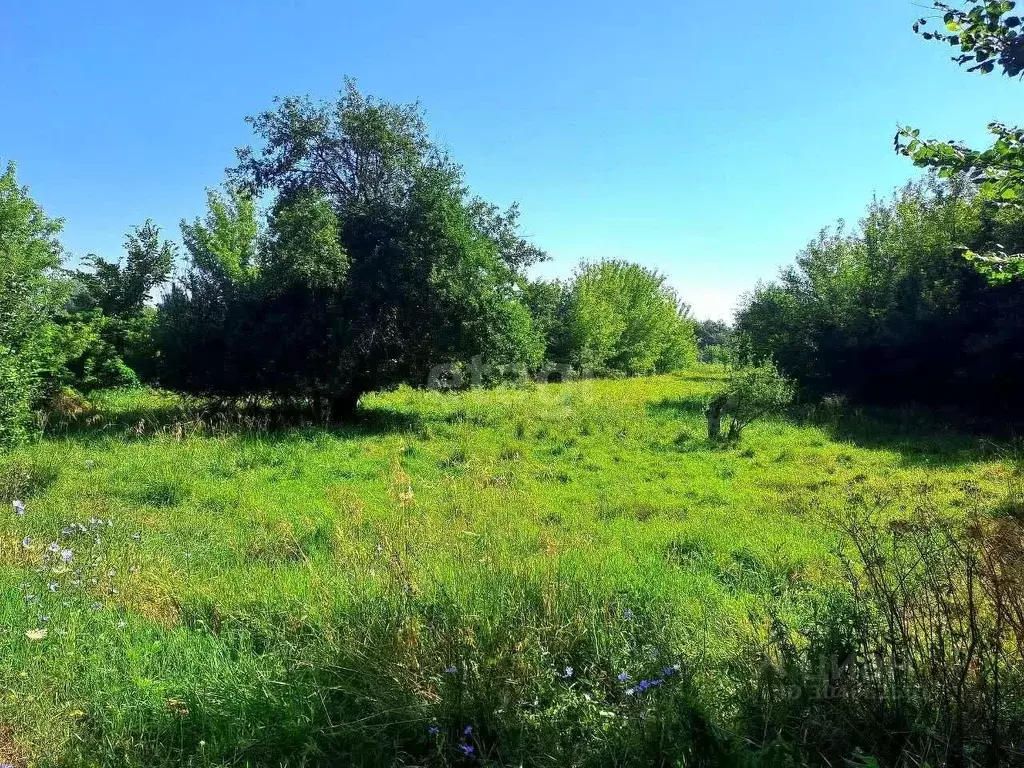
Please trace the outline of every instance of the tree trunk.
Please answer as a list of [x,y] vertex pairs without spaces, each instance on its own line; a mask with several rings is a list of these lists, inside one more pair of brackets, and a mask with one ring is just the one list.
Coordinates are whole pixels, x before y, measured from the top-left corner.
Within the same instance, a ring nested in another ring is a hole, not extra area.
[[723,411],[726,401],[725,397],[719,395],[710,402],[705,412],[708,430],[708,439],[715,442],[721,438],[721,426]]

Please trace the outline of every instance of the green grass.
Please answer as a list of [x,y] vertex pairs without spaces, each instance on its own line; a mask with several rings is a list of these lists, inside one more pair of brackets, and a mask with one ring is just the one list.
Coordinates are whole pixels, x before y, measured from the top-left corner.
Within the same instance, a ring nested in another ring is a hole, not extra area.
[[[0,514],[0,758],[19,765],[294,765],[491,764],[502,765],[716,764],[738,754],[728,736],[738,659],[777,615],[798,623],[813,611],[836,574],[830,516],[841,513],[851,492],[865,490],[893,495],[892,509],[912,508],[921,490],[953,508],[967,482],[994,501],[1012,476],[978,440],[928,432],[913,422],[851,417],[824,427],[769,420],[749,427],[740,447],[710,448],[703,436],[702,401],[720,383],[712,370],[687,375],[449,394],[408,390],[366,398],[358,423],[337,431],[313,425],[275,429],[262,415],[212,415],[151,392],[104,393],[95,412],[47,429],[47,437],[0,461],[0,495],[25,499],[26,515]],[[70,567],[42,559],[51,540],[75,552]],[[665,683],[638,694],[626,693],[638,680],[664,677]],[[46,628],[46,639],[30,640],[25,631]],[[77,522],[89,530],[60,533]]]

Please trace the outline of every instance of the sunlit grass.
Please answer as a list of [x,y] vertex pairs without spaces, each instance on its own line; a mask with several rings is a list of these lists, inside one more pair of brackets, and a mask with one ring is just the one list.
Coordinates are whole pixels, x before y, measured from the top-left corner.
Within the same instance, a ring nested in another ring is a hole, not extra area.
[[[835,575],[829,517],[859,488],[897,495],[893,509],[914,505],[916,490],[926,483],[932,497],[955,507],[963,482],[978,483],[994,500],[1006,481],[1006,470],[973,440],[949,436],[932,439],[864,420],[828,428],[768,420],[749,427],[740,446],[713,449],[704,439],[701,403],[719,382],[713,371],[686,375],[448,394],[408,390],[366,398],[360,422],[339,431],[316,425],[271,429],[257,415],[226,419],[184,407],[172,396],[147,392],[105,393],[76,425],[50,424],[47,437],[0,462],[0,491],[11,497],[0,524],[0,727],[9,726],[19,745],[9,760],[95,764],[440,764],[468,759],[542,765],[650,763],[654,755],[710,755],[696,722],[728,723],[728,667],[746,638],[763,630],[774,613],[799,617]],[[75,552],[67,568],[45,549],[52,541]],[[638,694],[636,682],[665,680]],[[25,501],[25,515],[13,514],[14,499]],[[60,533],[77,522],[88,530]]]

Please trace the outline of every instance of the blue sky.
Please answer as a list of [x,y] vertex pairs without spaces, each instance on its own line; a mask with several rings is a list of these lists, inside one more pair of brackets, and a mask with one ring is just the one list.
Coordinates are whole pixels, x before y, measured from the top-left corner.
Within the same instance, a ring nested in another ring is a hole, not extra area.
[[885,194],[915,174],[908,162],[892,153],[891,138],[898,124],[913,124],[932,136],[984,142],[987,121],[1024,122],[1024,83],[966,74],[949,61],[950,50],[918,40],[908,27],[927,7],[904,0],[866,0],[705,3],[539,2],[268,2],[84,3],[56,0],[48,3],[8,3],[0,13],[0,161],[16,160],[20,177],[50,214],[66,218],[64,242],[72,254],[120,255],[123,232],[149,216],[177,240],[179,219],[203,213],[205,187],[218,186],[237,146],[251,141],[244,119],[282,93],[332,97],[345,74],[357,77],[363,90],[391,100],[423,102],[433,133],[464,166],[474,191],[503,205],[519,200],[524,232],[554,258],[541,272],[566,276],[581,259],[619,256],[663,270],[699,316],[728,316],[740,293],[776,273],[822,227],[841,217],[855,221],[874,192]]

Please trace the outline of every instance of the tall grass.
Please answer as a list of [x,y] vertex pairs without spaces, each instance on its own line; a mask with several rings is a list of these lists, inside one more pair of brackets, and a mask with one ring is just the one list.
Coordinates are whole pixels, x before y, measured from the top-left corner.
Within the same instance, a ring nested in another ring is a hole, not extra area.
[[1009,470],[979,447],[939,440],[923,452],[868,440],[842,442],[829,428],[778,422],[754,424],[737,448],[710,447],[703,438],[702,403],[717,385],[717,375],[698,374],[446,394],[408,390],[368,398],[357,423],[334,430],[296,413],[220,410],[151,392],[104,393],[91,412],[49,419],[44,438],[0,462],[0,492],[25,504],[25,514],[0,514],[0,757],[9,762],[42,765],[713,765],[748,762],[770,753],[742,739],[743,658],[778,623],[796,626],[812,617],[841,579],[840,532],[829,522],[846,507],[849,488],[878,485],[897,489],[892,515],[926,482],[938,504],[954,505],[969,480],[980,499],[998,499]]

